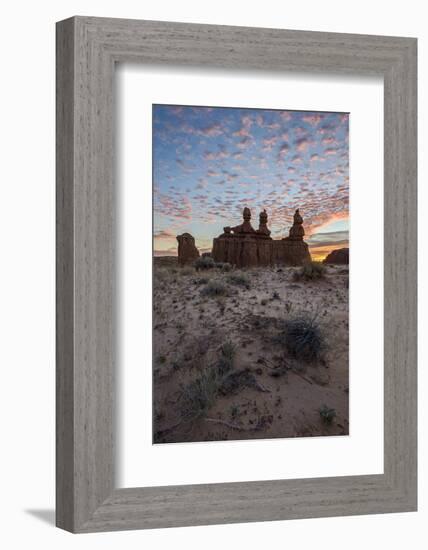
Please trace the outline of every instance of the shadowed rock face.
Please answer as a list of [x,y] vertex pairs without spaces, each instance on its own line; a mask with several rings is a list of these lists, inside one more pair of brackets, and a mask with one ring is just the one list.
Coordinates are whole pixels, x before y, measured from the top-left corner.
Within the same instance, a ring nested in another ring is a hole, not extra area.
[[303,226],[303,220],[299,212],[299,209],[296,209],[294,216],[293,225],[290,229],[289,233],[289,237],[285,238],[285,240],[303,241],[304,234],[305,234]]
[[246,207],[243,212],[244,223],[235,227],[225,227],[223,234],[213,240],[212,256],[216,262],[227,262],[238,267],[249,267],[266,266],[278,264],[298,266],[311,261],[308,245],[303,241],[304,231],[302,218],[297,210],[294,216],[294,223],[290,231],[290,236],[280,240],[273,240],[270,236],[270,231],[267,226],[268,216],[265,210],[260,214],[259,230],[254,230],[250,222],[252,212]]
[[334,250],[324,259],[324,263],[329,264],[349,264],[349,248],[341,248],[343,249],[338,249]]
[[231,229],[234,235],[244,235],[246,234],[251,235],[255,233],[255,231],[252,226],[250,221],[251,219],[251,212],[249,208],[245,207],[243,211],[243,224],[239,225],[232,228],[224,228],[224,230]]
[[263,236],[270,237],[271,232],[270,231],[267,226],[268,216],[265,209],[264,211],[260,213],[259,218],[259,228],[257,231],[258,234]]
[[178,242],[178,261],[179,265],[184,265],[193,263],[200,255],[198,250],[195,245],[195,239],[190,233],[184,233],[176,237]]
[[300,266],[305,264],[311,262],[311,257],[308,245],[302,240],[294,240],[284,239],[279,241],[273,241],[273,264],[296,266]]

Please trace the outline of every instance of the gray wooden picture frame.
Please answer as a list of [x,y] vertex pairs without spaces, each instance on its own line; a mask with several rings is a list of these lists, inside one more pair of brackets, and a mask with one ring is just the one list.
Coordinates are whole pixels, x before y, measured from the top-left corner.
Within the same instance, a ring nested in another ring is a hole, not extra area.
[[[417,509],[416,271],[417,272],[416,210],[417,120],[417,41],[411,38],[343,34],[82,17],[74,17],[57,23],[57,367],[56,526],[74,532],[117,530],[410,511]],[[115,450],[114,416],[115,318],[115,221],[114,148],[114,70],[116,62],[130,62],[252,70],[329,72],[383,76],[384,82],[384,422],[384,474],[341,477],[116,489],[114,484]]]

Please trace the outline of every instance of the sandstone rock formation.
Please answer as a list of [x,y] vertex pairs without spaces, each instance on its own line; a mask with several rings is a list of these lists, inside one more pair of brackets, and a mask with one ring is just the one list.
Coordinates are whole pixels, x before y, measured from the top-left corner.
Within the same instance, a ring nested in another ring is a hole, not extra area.
[[195,240],[193,236],[189,233],[184,233],[176,237],[178,242],[178,264],[181,265],[192,264],[200,255],[198,250],[195,244]]
[[250,221],[251,219],[251,212],[249,208],[245,207],[243,211],[243,220],[244,220],[242,224],[235,227],[231,228],[234,234],[244,235],[245,234],[251,234],[255,233],[255,231],[252,226]]
[[264,211],[260,213],[259,218],[259,228],[257,231],[258,234],[263,235],[269,237],[271,233],[267,226],[268,216],[265,209]]
[[307,245],[303,240],[304,233],[302,217],[297,209],[294,217],[294,223],[290,231],[289,237],[279,240],[273,240],[270,236],[270,231],[267,226],[268,216],[265,210],[259,214],[259,227],[256,231],[251,224],[251,211],[245,206],[243,213],[243,223],[234,227],[224,227],[224,233],[213,240],[212,256],[216,262],[226,262],[238,267],[250,267],[274,265],[301,265],[312,260]]
[[329,264],[349,264],[349,248],[341,248],[343,249],[338,249],[334,250],[324,259],[324,263]]
[[[308,246],[303,239],[305,232],[303,226],[303,221],[298,208],[295,212],[293,219],[293,225],[289,231],[289,236],[284,238],[282,242],[285,242],[285,250],[278,245],[278,255],[279,259],[284,258],[284,263],[288,263],[290,265],[298,266],[311,261],[311,258]],[[277,261],[276,263],[282,263]]]
[[305,234],[303,226],[303,220],[299,212],[299,208],[295,212],[293,219],[293,225],[290,229],[288,238],[284,238],[287,239],[297,241],[303,241],[304,234]]

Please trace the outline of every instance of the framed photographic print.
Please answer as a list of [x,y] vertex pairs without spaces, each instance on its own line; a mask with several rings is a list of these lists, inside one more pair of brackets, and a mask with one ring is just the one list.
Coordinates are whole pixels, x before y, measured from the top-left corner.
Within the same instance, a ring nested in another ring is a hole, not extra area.
[[[349,213],[348,166],[348,113],[336,113],[262,109],[153,105],[154,248],[153,340],[154,368],[153,398],[154,418],[153,443],[334,435],[348,435],[348,226]],[[326,351],[328,327],[335,333],[329,335],[331,359]],[[238,225],[221,227],[235,217]],[[248,205],[257,206],[257,218],[252,214]],[[327,275],[331,286],[319,284]],[[306,222],[303,226],[302,209]]]
[[404,38],[77,17],[57,23],[57,526],[73,532],[84,532],[406,511],[416,510],[416,39]]

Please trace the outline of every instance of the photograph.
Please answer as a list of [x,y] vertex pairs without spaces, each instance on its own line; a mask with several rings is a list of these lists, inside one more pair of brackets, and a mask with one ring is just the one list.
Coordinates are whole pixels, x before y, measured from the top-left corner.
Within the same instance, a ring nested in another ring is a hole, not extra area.
[[343,113],[155,104],[153,112],[153,443],[168,443],[349,435],[349,113]]

